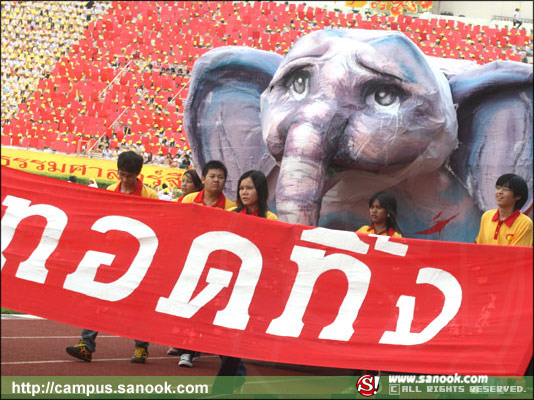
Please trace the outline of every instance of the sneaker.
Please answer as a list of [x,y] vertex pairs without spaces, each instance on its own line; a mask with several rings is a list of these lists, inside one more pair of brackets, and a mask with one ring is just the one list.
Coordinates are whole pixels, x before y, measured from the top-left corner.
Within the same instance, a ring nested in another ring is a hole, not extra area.
[[142,347],[136,346],[135,354],[134,355],[131,359],[130,361],[133,363],[145,363],[148,357],[148,350]]
[[174,347],[170,347],[167,352],[167,355],[174,356],[180,355],[179,354],[179,349]]
[[84,343],[82,339],[81,338],[78,344],[74,346],[70,346],[66,347],[66,351],[69,355],[87,362],[90,362],[92,358],[92,351],[90,351]]
[[194,352],[196,353],[193,353],[192,357],[192,361],[195,361],[199,359],[200,357],[200,353],[198,352]]
[[181,367],[187,367],[192,368],[193,366],[192,359],[192,355],[189,353],[185,353],[181,355],[180,360],[178,364]]

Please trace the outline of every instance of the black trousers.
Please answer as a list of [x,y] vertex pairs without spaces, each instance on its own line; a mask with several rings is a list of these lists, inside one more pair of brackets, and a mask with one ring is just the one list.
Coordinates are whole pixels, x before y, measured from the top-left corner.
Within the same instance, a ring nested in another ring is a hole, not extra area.
[[215,394],[232,394],[236,388],[240,387],[244,383],[246,374],[246,368],[241,358],[230,357],[224,356],[220,356],[221,360],[221,364],[213,385],[212,392]]

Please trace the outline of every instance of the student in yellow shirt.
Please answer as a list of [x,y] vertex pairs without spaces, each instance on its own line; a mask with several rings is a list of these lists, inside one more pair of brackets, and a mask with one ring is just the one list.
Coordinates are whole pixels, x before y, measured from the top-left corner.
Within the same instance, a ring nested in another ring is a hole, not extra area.
[[[498,209],[488,210],[482,215],[479,233],[475,242],[481,244],[487,244],[517,246],[533,246],[533,224],[531,219],[525,215],[521,213],[520,209],[526,202],[528,198],[528,186],[523,178],[514,174],[504,174],[498,178],[496,184],[495,197]],[[533,363],[531,358],[526,371],[525,375],[532,376]]]
[[381,191],[374,194],[369,201],[369,209],[371,225],[366,225],[357,230],[357,233],[373,234],[397,237],[402,237],[402,233],[396,221],[397,213],[397,203],[395,197],[391,194],[385,191]]
[[[188,169],[182,176],[182,183],[181,187],[182,195],[178,198],[171,201],[181,203],[188,194],[201,191],[204,187],[201,179],[197,173],[195,169]],[[199,352],[192,352],[178,348],[174,347],[170,347],[167,352],[167,354],[173,356],[177,355],[181,356],[187,353],[191,354],[191,357],[187,356],[184,356],[184,360],[180,360],[181,364],[178,364],[183,367],[193,367],[192,361],[199,358]]]
[[261,171],[255,170],[251,170],[244,173],[238,180],[237,201],[237,207],[228,210],[250,215],[257,216],[271,220],[278,220],[278,218],[275,214],[268,210],[267,204],[268,196],[268,186],[266,177]]
[[192,203],[227,210],[236,206],[235,202],[225,197],[223,191],[227,176],[227,170],[225,166],[221,161],[215,160],[211,160],[202,167],[202,183],[204,184],[204,188],[199,192],[190,193],[183,198],[182,203]]
[[[237,206],[229,210],[235,212],[267,219],[272,220],[279,220],[275,214],[268,210],[267,202],[269,194],[267,180],[263,172],[256,170],[250,170],[241,175],[238,181],[237,190]],[[244,376],[246,376],[246,368],[241,358],[226,356],[221,356],[221,362],[217,376],[235,376],[234,380],[228,380],[217,378],[214,382],[212,389],[214,393],[231,393],[244,382]]]
[[142,156],[133,151],[127,151],[120,154],[117,160],[117,166],[119,178],[119,182],[111,185],[107,187],[107,190],[113,191],[126,194],[130,194],[148,198],[159,199],[157,192],[150,188],[144,185],[138,177],[141,171],[143,164],[143,160]]
[[[117,161],[117,168],[120,181],[107,187],[107,190],[154,199],[159,199],[157,192],[145,186],[138,178],[143,166],[143,157],[133,151],[127,151],[120,154]],[[88,362],[92,361],[92,354],[95,350],[96,346],[96,338],[99,332],[86,329],[82,329],[81,338],[77,345],[67,347],[66,352],[70,355],[81,360]],[[134,340],[135,350],[134,356],[129,360],[133,363],[145,363],[148,357],[148,349],[149,343],[144,341]]]
[[[215,160],[211,160],[202,167],[202,183],[205,187],[200,191],[187,194],[181,201],[183,203],[190,203],[227,210],[235,207],[236,203],[224,196],[223,191],[226,182],[227,174],[227,168],[221,161]],[[184,349],[177,349],[180,356],[179,366],[184,367],[192,368],[194,359],[198,358],[199,353]],[[170,355],[177,354],[173,351],[170,351]]]
[[533,246],[533,224],[531,219],[527,216],[521,213],[520,209],[526,202],[528,198],[528,186],[523,178],[514,174],[505,174],[497,178],[495,194],[496,203],[498,208],[487,211],[482,215],[481,220],[480,229],[475,242],[479,244],[507,245],[516,246]]
[[193,168],[185,172],[182,176],[182,183],[181,187],[182,195],[178,198],[172,201],[174,201],[181,203],[187,194],[201,191],[204,187],[201,179]]

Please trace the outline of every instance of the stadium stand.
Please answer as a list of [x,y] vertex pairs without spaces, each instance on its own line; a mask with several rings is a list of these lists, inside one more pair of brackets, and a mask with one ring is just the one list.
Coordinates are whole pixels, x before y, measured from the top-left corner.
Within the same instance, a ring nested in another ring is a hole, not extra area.
[[195,61],[212,48],[229,45],[241,45],[285,54],[298,38],[312,31],[329,27],[392,30],[402,31],[416,43],[424,53],[431,56],[472,60],[482,64],[497,60],[532,61],[532,26],[518,30],[505,27],[492,27],[439,16],[420,18],[413,15],[389,16],[337,12],[303,4],[272,2],[116,2],[94,2],[91,8],[85,7],[86,2],[28,2],[4,1],[2,8],[2,144],[70,154],[96,155],[112,157],[124,150],[134,149],[154,156],[154,162],[176,164],[176,159],[189,149],[182,123],[183,109],[188,92],[189,76]]
[[68,53],[72,45],[82,38],[90,20],[95,19],[107,11],[109,4],[102,3],[88,11],[85,7],[83,2],[71,1],[59,2],[2,2],[2,17],[1,21],[2,41],[2,89],[4,94],[10,94],[2,98],[2,121],[11,118],[18,109],[18,104],[24,103],[33,94],[40,80],[46,77],[60,58]]

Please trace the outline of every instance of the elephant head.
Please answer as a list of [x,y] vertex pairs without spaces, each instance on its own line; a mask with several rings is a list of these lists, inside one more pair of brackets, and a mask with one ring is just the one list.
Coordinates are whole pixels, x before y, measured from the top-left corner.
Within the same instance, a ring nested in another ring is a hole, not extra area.
[[353,30],[339,31],[328,30],[315,32],[300,39],[280,65],[267,89],[261,95],[261,109],[263,137],[269,151],[281,166],[276,193],[278,215],[285,221],[310,225],[317,224],[322,197],[340,178],[340,170],[356,169],[382,175],[382,179],[394,184],[422,170],[436,169],[443,164],[457,143],[456,117],[447,80],[444,75],[430,66],[415,45],[401,33]]
[[[499,105],[502,114],[515,113],[516,120],[524,117],[523,125],[508,137],[526,144],[527,149],[511,161],[502,155],[498,161],[505,166],[532,165],[531,111],[533,95],[524,94],[532,84],[532,68],[515,63],[500,63],[500,68],[478,67],[475,63],[458,60],[443,60],[426,57],[403,33],[388,31],[340,30],[316,31],[299,39],[285,58],[273,53],[238,46],[217,48],[203,55],[194,66],[184,116],[185,127],[196,165],[201,166],[210,159],[220,159],[228,165],[229,177],[225,194],[234,198],[238,176],[248,169],[261,169],[269,178],[271,195],[276,194],[276,210],[283,221],[311,225],[317,225],[323,197],[336,183],[351,178],[350,186],[367,194],[372,180],[372,190],[395,186],[423,172],[445,169],[464,186],[481,208],[488,199],[476,194],[494,186],[495,179],[488,179],[481,167],[472,166],[483,157],[488,158],[494,147],[481,145],[489,128],[467,117],[483,110],[490,114],[496,103],[484,103],[484,97],[497,93],[500,79],[519,96],[523,96],[523,107],[519,114],[509,101]],[[457,111],[469,124],[458,127]],[[515,143],[504,147],[514,153],[520,146]],[[469,104],[478,104],[474,110]]]

